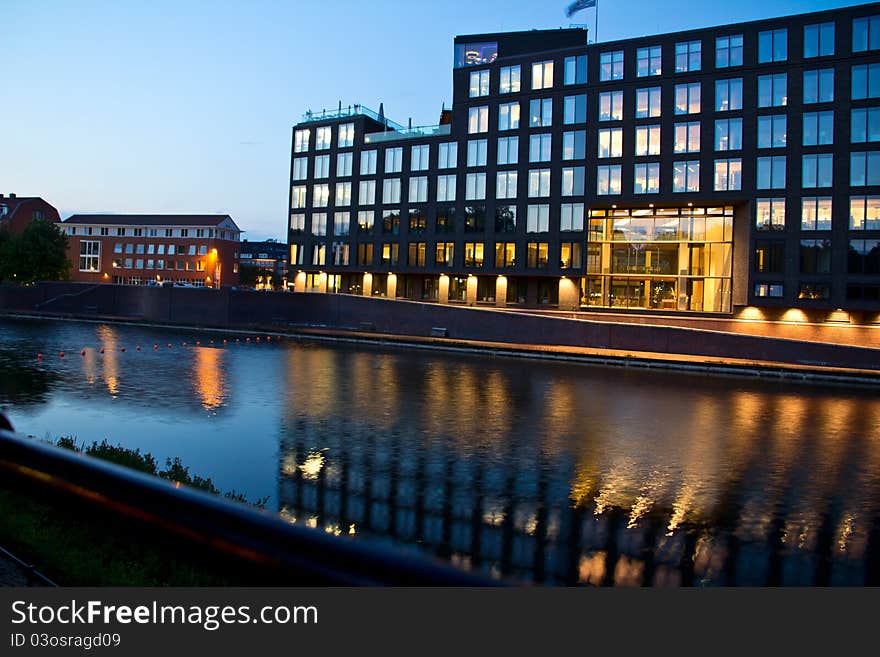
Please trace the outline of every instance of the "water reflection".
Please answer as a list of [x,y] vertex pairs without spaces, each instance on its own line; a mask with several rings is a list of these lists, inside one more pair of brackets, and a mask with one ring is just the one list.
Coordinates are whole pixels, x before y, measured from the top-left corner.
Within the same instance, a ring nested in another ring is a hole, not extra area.
[[200,347],[196,349],[191,379],[194,385],[195,391],[204,409],[208,411],[214,412],[223,405],[225,401],[227,385],[225,379],[225,372],[222,365],[224,352],[220,349]]
[[[343,358],[324,358],[305,380],[297,364],[288,368],[286,385],[290,402],[283,416],[279,494],[286,515],[333,533],[350,526],[358,533],[421,549],[482,572],[550,583],[633,586],[724,585],[856,585],[877,581],[878,538],[880,431],[877,424],[880,402],[874,396],[805,388],[791,389],[723,380],[461,359],[414,358],[410,355],[365,351]],[[310,384],[325,375],[338,385],[332,392]],[[326,394],[336,399],[335,412],[326,413]]]

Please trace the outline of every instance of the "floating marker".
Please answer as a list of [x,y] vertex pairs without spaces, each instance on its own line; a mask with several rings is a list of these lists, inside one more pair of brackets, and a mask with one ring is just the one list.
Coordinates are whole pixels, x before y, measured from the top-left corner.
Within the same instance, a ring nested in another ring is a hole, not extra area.
[[236,338],[235,342],[238,343],[240,342],[240,339],[238,338]]
[[125,349],[124,347],[119,350],[124,353],[126,351],[126,347]]
[[246,338],[246,342],[248,343],[250,342],[250,338]]
[[85,357],[84,356],[86,355],[86,351],[84,348],[81,352],[81,356]]
[[66,352],[62,351],[60,353],[60,358],[64,358],[65,357],[65,353]]
[[37,355],[37,359],[40,360],[44,359],[43,358],[43,354],[39,353]]
[[267,341],[271,341],[272,337],[271,339],[271,336],[267,336]]
[[103,347],[100,349],[100,353],[103,354],[105,353],[105,349]]
[[258,343],[262,340],[261,339],[260,337],[256,337],[255,341]]
[[225,338],[223,341],[224,346],[225,345],[227,344],[227,340]]
[[200,341],[196,341],[196,346],[201,346],[201,342]]
[[172,347],[171,343],[168,343],[167,348],[170,348],[168,349],[172,348]]
[[214,345],[214,341],[212,340],[210,340],[209,343],[210,345]]
[[136,346],[136,351],[140,352],[141,351],[141,347],[140,346]]
[[154,344],[153,348],[155,349],[153,350],[158,350],[158,344]]

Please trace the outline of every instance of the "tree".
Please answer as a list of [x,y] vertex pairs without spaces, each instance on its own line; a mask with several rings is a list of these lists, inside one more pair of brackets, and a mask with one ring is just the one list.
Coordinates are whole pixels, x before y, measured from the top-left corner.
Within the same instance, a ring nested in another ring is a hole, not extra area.
[[240,285],[246,287],[256,287],[258,283],[261,283],[271,276],[273,284],[277,284],[275,279],[281,280],[271,269],[265,268],[261,268],[255,265],[241,265],[239,269],[239,275]]
[[67,238],[53,221],[35,220],[28,224],[20,235],[12,235],[4,231],[0,235],[0,280],[10,281],[22,284],[27,284],[42,280],[68,280],[71,265],[67,257]]

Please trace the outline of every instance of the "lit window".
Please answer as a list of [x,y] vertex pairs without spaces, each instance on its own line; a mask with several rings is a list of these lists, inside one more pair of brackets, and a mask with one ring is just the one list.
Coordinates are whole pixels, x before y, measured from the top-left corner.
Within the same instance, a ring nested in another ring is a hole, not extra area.
[[636,156],[657,155],[660,153],[660,125],[641,125],[636,127],[635,152]]
[[499,104],[499,123],[498,127],[499,131],[518,129],[520,124],[520,105],[518,102]]
[[376,180],[371,180],[365,181],[361,180],[359,184],[359,188],[358,203],[361,205],[371,205],[375,204],[376,188]]
[[597,167],[597,195],[619,195],[621,192],[621,165],[614,165],[612,166],[601,166]]
[[532,63],[532,90],[541,89],[552,88],[553,84],[553,60]]
[[611,121],[622,120],[623,116],[623,91],[613,91],[611,92],[603,92],[599,94],[599,121]]
[[779,198],[761,199],[759,198],[756,203],[756,225],[758,230],[783,230],[785,227],[785,198]]
[[[574,196],[584,196],[584,191],[585,171],[583,166],[577,167],[562,167],[562,189],[561,194],[563,197]],[[658,169],[658,178],[659,176],[659,167]]]
[[468,141],[467,165],[468,167],[485,166],[487,162],[487,141],[486,139]]
[[734,119],[719,119],[715,121],[715,151],[740,150],[742,147],[742,118],[736,118]]
[[636,95],[635,118],[644,118],[659,117],[661,114],[661,87],[652,87],[654,88],[636,89]]
[[345,124],[341,124],[338,129],[338,147],[343,148],[352,147],[354,143],[354,123],[347,123]]
[[598,158],[622,157],[622,146],[623,128],[599,129],[598,148]]
[[528,194],[529,198],[546,197],[550,196],[550,169],[529,170],[528,189]]
[[614,51],[600,54],[600,81],[617,80],[623,79],[623,71],[624,55],[623,51]]
[[676,123],[674,127],[674,153],[699,152],[701,147],[701,124],[698,122],[687,122],[685,123]]
[[438,169],[457,168],[457,142],[448,142],[439,144],[438,149]]
[[550,127],[552,124],[552,99],[547,98],[545,99],[534,99],[530,101],[530,127]]
[[429,167],[429,161],[430,145],[418,145],[411,148],[411,154],[410,171],[416,171],[427,170]]
[[360,155],[360,175],[376,175],[377,159],[377,150],[371,150],[369,151],[362,151]]
[[331,144],[331,126],[324,126],[316,129],[316,150],[325,150],[330,148]]
[[675,86],[675,114],[692,114],[701,112],[701,83],[688,83],[686,84],[680,84]]
[[398,173],[402,171],[402,161],[403,149],[399,147],[397,148],[390,148],[385,150],[385,164],[384,173]]
[[473,107],[469,108],[468,134],[473,134],[487,132],[488,130],[488,106],[482,106],[480,107]]
[[497,165],[506,165],[517,164],[518,160],[518,152],[519,148],[518,141],[518,137],[503,137],[498,139]]
[[551,140],[552,136],[549,132],[542,134],[534,134],[530,136],[529,162],[543,162],[550,161],[551,157]]
[[678,161],[673,163],[673,192],[700,192],[700,162],[696,160],[690,161]]
[[476,97],[489,96],[489,90],[490,70],[481,70],[479,71],[470,71],[470,77],[469,96],[472,98]]
[[[801,226],[801,230],[830,230],[832,221],[832,199],[829,197],[804,197],[802,201]],[[880,209],[880,203],[877,208]]]
[[514,66],[502,67],[500,70],[500,76],[499,93],[502,94],[520,92],[520,78],[521,74],[519,65]]
[[724,159],[715,160],[714,165],[714,191],[736,191],[741,190],[742,180],[742,163],[740,158]]
[[637,65],[636,70],[637,77],[644,77],[661,75],[662,71],[662,50],[661,46],[652,46],[650,47],[638,48],[636,52],[636,61]]
[[659,193],[659,170],[660,168],[659,163],[639,163],[634,165],[634,173],[633,192],[637,194]]
[[294,152],[299,153],[308,151],[309,148],[311,131],[307,129],[303,129],[301,130],[296,130],[294,134]]
[[[880,196],[852,196],[850,199],[850,207],[849,230],[880,230]],[[830,229],[830,217],[828,229]],[[829,208],[829,218],[830,216],[830,206]]]
[[486,198],[486,172],[480,172],[478,173],[468,173],[466,176],[466,189],[465,200],[481,200]]

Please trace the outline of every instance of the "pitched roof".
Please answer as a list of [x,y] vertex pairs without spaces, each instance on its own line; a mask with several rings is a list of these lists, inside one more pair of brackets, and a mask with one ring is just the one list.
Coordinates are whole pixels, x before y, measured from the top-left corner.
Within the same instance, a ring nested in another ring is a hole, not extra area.
[[125,226],[206,226],[215,227],[227,220],[238,230],[238,227],[229,215],[178,215],[174,214],[162,215],[140,214],[75,214],[64,220],[63,224],[79,224]]

